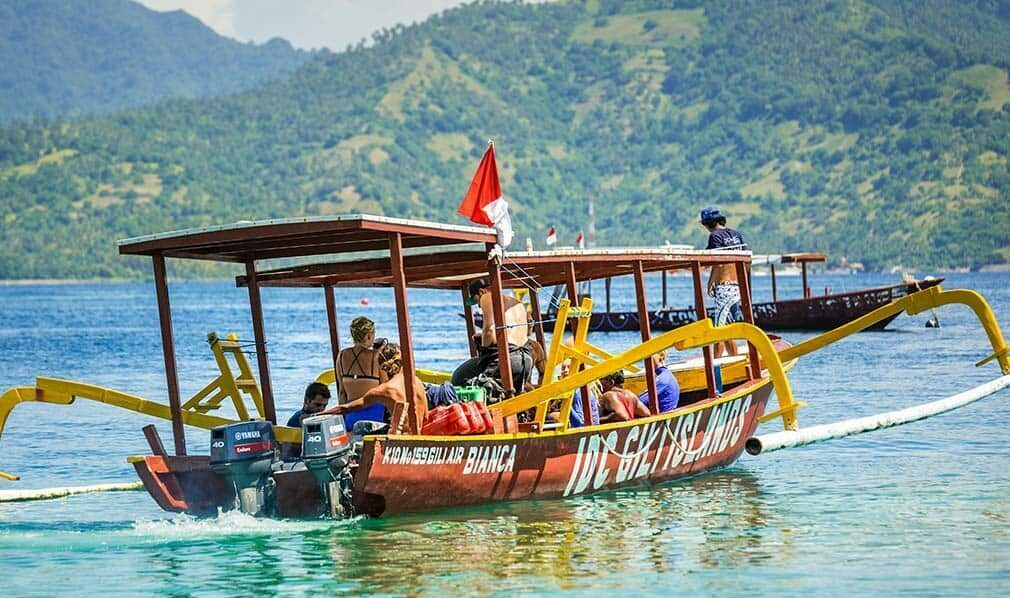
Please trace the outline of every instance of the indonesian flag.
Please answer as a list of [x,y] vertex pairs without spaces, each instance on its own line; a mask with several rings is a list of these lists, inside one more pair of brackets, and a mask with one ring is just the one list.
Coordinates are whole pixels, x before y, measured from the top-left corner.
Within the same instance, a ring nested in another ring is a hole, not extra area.
[[546,240],[546,245],[553,245],[557,242],[557,237],[555,227],[552,226],[547,235]]
[[583,249],[585,248],[584,237],[583,233],[581,230],[576,240],[576,244],[579,249]]
[[493,144],[489,142],[489,146],[480,163],[469,188],[458,210],[461,215],[465,216],[475,223],[494,227],[497,233],[497,243],[504,248],[510,244],[513,236],[513,231],[507,203],[502,195],[494,152]]

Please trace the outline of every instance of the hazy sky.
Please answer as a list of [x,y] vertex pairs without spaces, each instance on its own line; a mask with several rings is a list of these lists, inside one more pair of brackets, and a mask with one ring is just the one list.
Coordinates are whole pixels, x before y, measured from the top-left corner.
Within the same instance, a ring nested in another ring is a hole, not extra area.
[[306,49],[324,47],[340,51],[364,38],[370,38],[371,32],[400,23],[405,24],[422,21],[431,15],[473,0],[173,0],[138,0],[141,4],[158,11],[182,9],[201,20],[220,34],[244,41],[262,42],[274,37],[281,37],[291,42],[294,46]]

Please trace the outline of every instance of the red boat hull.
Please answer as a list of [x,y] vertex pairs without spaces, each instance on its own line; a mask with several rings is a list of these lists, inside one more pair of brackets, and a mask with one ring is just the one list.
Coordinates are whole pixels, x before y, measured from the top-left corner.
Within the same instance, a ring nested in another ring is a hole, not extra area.
[[[724,397],[702,401],[665,414],[631,422],[553,433],[463,437],[378,437],[366,439],[354,480],[354,501],[357,513],[375,516],[484,504],[509,500],[566,497],[629,486],[663,482],[730,465],[743,453],[745,440],[753,434],[773,388],[768,379],[745,383]],[[203,514],[234,505],[234,492],[209,467],[206,457],[148,457],[134,464],[146,487],[163,509]],[[314,477],[303,469],[276,474],[276,515],[284,517],[319,516],[324,510]]]

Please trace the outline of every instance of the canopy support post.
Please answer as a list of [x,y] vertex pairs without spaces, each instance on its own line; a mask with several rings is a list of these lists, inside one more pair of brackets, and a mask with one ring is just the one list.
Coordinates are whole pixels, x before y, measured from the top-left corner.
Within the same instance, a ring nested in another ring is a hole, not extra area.
[[[634,263],[634,276],[636,288],[636,295],[642,342],[646,342],[651,339],[651,325],[646,300],[643,265],[640,260]],[[651,355],[644,361],[645,369],[650,412],[654,415],[659,414],[658,395],[656,384],[655,365]]]
[[606,312],[609,314],[611,311],[611,284],[612,280],[609,276],[605,280],[605,290],[606,308]]
[[469,284],[465,281],[461,283],[461,293],[465,318],[466,322],[468,344],[471,358],[477,357],[477,346],[474,338],[476,334],[473,317],[473,311],[471,306],[468,302],[470,298],[469,295]]
[[802,261],[801,264],[802,284],[803,288],[803,298],[810,298],[810,290],[808,286],[807,275],[807,265],[806,261]]
[[[752,301],[748,273],[748,264],[744,262],[736,262],[736,269],[741,299],[741,306],[745,323],[754,325],[754,320],[752,306]],[[761,368],[757,349],[753,344],[748,341],[750,379],[756,379],[760,377]]]
[[[507,398],[515,395],[516,391],[512,375],[505,318],[503,287],[501,275],[500,263],[497,258],[489,260],[488,269],[492,303],[493,318],[495,326],[494,332],[499,362],[499,370],[503,388]],[[494,249],[494,244],[488,242],[485,247],[490,254]]]
[[[691,266],[696,312],[696,316],[699,322],[708,318],[703,287],[701,268],[699,263],[695,262]],[[702,349],[705,372],[706,384],[708,392],[707,397],[715,397],[717,391],[715,383],[713,360],[713,349],[711,345],[705,345]]]
[[[402,233],[390,233],[389,238],[390,257],[393,288],[396,307],[401,354],[401,358],[406,404],[405,412],[401,418],[406,417],[409,423],[408,430],[412,430],[416,433],[420,433],[423,423],[421,416],[422,407],[415,403],[415,377],[416,373],[409,322],[406,281],[403,258]],[[397,421],[393,421],[394,427],[400,425]]]
[[156,254],[152,256],[154,277],[158,305],[167,387],[170,408],[175,451],[177,456],[183,456],[187,454],[176,365],[169,293],[167,282],[165,258],[163,254]]
[[668,306],[668,301],[667,278],[667,270],[664,269],[661,276],[662,280],[662,307],[665,308]]
[[546,347],[545,342],[545,336],[543,328],[542,316],[537,289],[530,289],[529,293],[531,308],[531,312],[534,319],[534,330],[538,344],[539,343],[543,349]]
[[263,415],[267,420],[276,425],[277,421],[269,369],[269,365],[266,344],[261,300],[257,276],[255,268],[255,261],[247,261],[246,265],[247,285],[249,295],[253,329],[257,355],[257,359],[263,402],[264,411]]
[[775,264],[770,264],[771,283],[772,289],[772,294],[773,302],[777,302],[777,292],[776,271]]
[[339,388],[339,358],[340,348],[338,322],[335,300],[335,290],[333,285],[327,283],[324,288],[326,306],[329,331],[330,335],[331,349],[336,384]]

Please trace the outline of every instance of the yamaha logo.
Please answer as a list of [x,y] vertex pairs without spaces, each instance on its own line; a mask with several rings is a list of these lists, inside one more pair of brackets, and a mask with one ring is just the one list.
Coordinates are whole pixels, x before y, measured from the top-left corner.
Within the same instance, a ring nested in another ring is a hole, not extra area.
[[241,431],[235,433],[235,440],[260,439],[261,437],[260,432],[256,431]]

